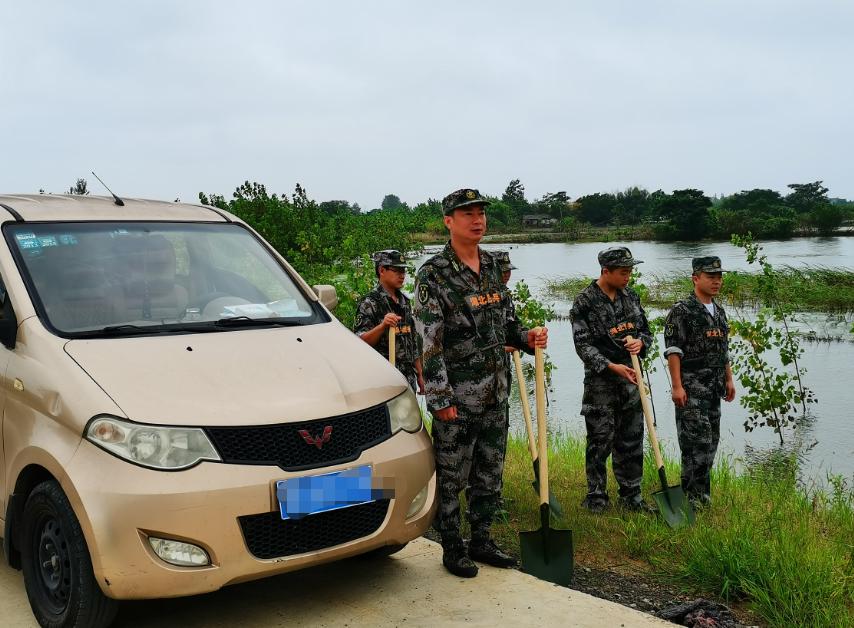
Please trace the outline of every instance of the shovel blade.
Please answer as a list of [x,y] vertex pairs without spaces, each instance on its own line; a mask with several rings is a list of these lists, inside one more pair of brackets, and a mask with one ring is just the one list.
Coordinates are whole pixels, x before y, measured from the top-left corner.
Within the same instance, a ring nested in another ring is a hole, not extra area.
[[687,498],[681,486],[671,486],[666,489],[653,493],[653,497],[657,504],[660,512],[668,526],[674,529],[693,524],[695,520],[693,508],[690,502]]
[[520,532],[521,563],[523,571],[543,580],[567,587],[572,581],[573,569],[573,543],[571,530],[559,530],[548,528],[541,528],[541,530]]

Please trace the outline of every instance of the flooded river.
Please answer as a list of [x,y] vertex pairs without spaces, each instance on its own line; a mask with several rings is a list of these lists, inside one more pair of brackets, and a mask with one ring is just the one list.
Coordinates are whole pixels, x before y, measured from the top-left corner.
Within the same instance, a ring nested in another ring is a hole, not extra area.
[[[811,327],[822,334],[838,335],[847,341],[825,343],[804,342],[802,365],[808,370],[804,383],[815,392],[819,402],[809,407],[812,418],[796,431],[788,430],[784,433],[786,441],[802,443],[804,477],[822,483],[829,472],[840,474],[854,482],[854,384],[850,381],[854,373],[854,343],[848,341],[851,318],[818,314],[803,314],[801,326]],[[509,250],[515,267],[510,286],[521,280],[526,281],[536,296],[552,304],[559,315],[566,315],[572,301],[556,299],[545,293],[547,281],[573,276],[597,276],[599,271],[596,259],[597,252],[616,243],[543,243],[512,245],[483,245],[488,250]],[[580,415],[583,367],[574,350],[569,321],[559,320],[549,323],[550,339],[549,356],[557,368],[550,397],[549,415],[552,430],[584,434],[584,422]],[[646,277],[681,272],[690,274],[690,258],[699,255],[719,255],[725,269],[756,270],[748,265],[741,250],[727,243],[679,243],[629,242],[634,257],[645,260],[638,268]],[[787,241],[763,242],[764,252],[774,266],[821,266],[854,270],[854,237],[804,238]],[[751,433],[745,432],[743,425],[747,415],[737,400],[729,404],[723,402],[720,453],[742,463],[750,451],[767,449],[779,443],[778,436],[768,428],[759,428]],[[678,453],[672,402],[664,363],[660,361],[651,381],[660,437],[671,454]],[[524,434],[520,411],[517,405],[511,409],[511,429]],[[440,247],[429,247],[419,264]],[[647,313],[652,317],[662,313],[653,310]]]

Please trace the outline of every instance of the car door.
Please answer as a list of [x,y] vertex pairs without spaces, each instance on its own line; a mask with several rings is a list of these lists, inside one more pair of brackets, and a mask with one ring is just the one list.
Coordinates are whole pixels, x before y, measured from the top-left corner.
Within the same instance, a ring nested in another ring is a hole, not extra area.
[[[5,346],[0,343],[0,514],[5,519],[6,507],[6,463],[4,454],[5,410],[6,393],[9,383],[6,378],[7,370],[11,355],[11,351]],[[4,316],[4,306],[8,297],[2,275],[0,273],[0,318]]]

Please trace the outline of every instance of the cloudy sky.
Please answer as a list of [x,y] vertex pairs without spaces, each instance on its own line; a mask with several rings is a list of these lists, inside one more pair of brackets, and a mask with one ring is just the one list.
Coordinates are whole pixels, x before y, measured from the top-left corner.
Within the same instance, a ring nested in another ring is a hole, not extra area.
[[87,178],[94,193],[104,192],[88,173],[94,169],[119,195],[195,201],[199,190],[227,195],[245,179],[263,182],[270,191],[290,193],[299,181],[316,200],[346,199],[372,209],[390,192],[413,204],[467,185],[498,196],[512,178],[521,178],[530,198],[565,189],[571,197],[640,185],[652,190],[697,187],[716,195],[762,186],[783,191],[787,183],[824,179],[834,196],[853,198],[854,3],[848,1],[722,0],[712,2],[635,0],[601,2],[409,1],[312,1],[8,2],[0,6],[0,192],[63,192],[79,177]]

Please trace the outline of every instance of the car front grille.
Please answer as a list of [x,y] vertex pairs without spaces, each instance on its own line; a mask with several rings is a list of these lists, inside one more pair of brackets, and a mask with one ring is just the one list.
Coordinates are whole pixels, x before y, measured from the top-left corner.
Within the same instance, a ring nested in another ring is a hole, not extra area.
[[279,512],[264,513],[239,517],[238,519],[248,550],[256,557],[260,559],[279,558],[332,547],[370,535],[379,529],[385,519],[390,501],[385,499],[349,507],[314,514],[298,519],[282,519]]
[[356,459],[361,452],[389,438],[391,434],[387,405],[383,404],[362,411],[326,419],[271,425],[235,427],[210,427],[204,428],[225,463],[242,464],[277,465],[286,471],[295,471],[339,464]]

